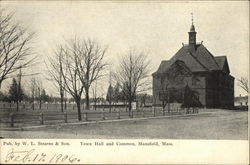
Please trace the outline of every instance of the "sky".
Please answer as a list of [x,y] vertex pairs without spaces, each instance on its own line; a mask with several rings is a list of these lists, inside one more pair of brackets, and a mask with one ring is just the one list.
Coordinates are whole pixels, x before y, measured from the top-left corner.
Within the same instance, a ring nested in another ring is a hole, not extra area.
[[[231,74],[237,79],[241,77],[248,77],[249,73],[249,3],[245,1],[238,2],[234,1],[206,2],[189,2],[165,2],[141,1],[137,2],[133,1],[122,2],[108,1],[103,2],[99,1],[92,2],[88,1],[22,1],[1,1],[0,5],[10,11],[15,11],[15,19],[30,31],[35,33],[34,44],[34,51],[39,57],[40,62],[29,71],[44,73],[40,77],[46,76],[46,68],[45,64],[47,57],[52,56],[57,45],[76,35],[85,38],[90,38],[96,40],[102,45],[108,47],[108,49],[105,60],[111,64],[109,68],[115,72],[119,57],[125,53],[128,49],[133,48],[147,53],[152,65],[152,72],[156,71],[161,61],[170,59],[182,46],[182,43],[188,43],[188,33],[191,23],[191,17],[190,12],[194,13],[194,23],[197,33],[197,42],[203,41],[203,45],[215,56],[227,55]],[[44,81],[44,86],[48,92],[55,95],[56,91],[51,83]],[[238,96],[239,94],[246,95],[243,90],[237,86],[237,80],[235,80],[235,95]],[[99,89],[107,89],[107,84],[105,80],[102,85],[99,85]]]

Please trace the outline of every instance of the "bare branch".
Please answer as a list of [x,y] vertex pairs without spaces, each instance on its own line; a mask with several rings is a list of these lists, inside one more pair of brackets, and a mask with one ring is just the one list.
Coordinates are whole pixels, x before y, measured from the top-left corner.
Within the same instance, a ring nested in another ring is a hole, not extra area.
[[30,43],[33,37],[33,34],[29,34],[27,30],[28,29],[24,29],[18,24],[20,23],[15,23],[13,22],[13,18],[14,14],[12,13],[7,13],[2,9],[0,9],[0,87],[2,83],[5,79],[9,78],[11,74],[15,72],[21,68],[25,68],[29,66],[35,61],[36,57],[30,57],[31,55]]
[[136,98],[136,94],[141,91],[146,91],[144,90],[148,89],[149,83],[148,79],[150,70],[150,64],[147,56],[142,52],[139,53],[135,50],[129,50],[127,54],[126,54],[120,59],[119,68],[116,74],[115,75],[117,82],[123,86],[123,92],[126,98],[126,99],[129,103],[129,108],[131,111],[131,105],[132,101]]
[[241,79],[237,79],[238,81],[238,86],[242,88],[242,89],[248,93],[249,93],[249,85],[248,87],[249,83],[248,85],[248,79],[244,77],[239,78]]
[[80,103],[83,92],[85,92],[86,96],[86,108],[89,109],[89,91],[91,84],[101,77],[101,74],[106,65],[103,61],[104,56],[107,49],[101,49],[99,45],[95,42],[89,39],[87,40],[81,40],[76,37],[72,40],[69,40],[66,44],[58,47],[54,58],[49,58],[50,63],[48,67],[51,80],[55,81],[58,88],[60,92],[65,91],[71,95],[75,100],[78,107],[78,119],[81,120],[81,116]]

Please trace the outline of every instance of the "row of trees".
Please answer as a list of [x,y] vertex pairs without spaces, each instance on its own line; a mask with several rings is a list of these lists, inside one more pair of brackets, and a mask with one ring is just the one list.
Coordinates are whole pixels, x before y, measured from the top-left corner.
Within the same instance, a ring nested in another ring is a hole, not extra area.
[[[107,53],[107,47],[104,47],[95,41],[90,39],[83,39],[80,37],[74,37],[74,39],[69,40],[58,46],[54,56],[48,59],[49,63],[47,64],[50,78],[49,78],[57,87],[60,94],[62,111],[63,109],[63,101],[66,93],[70,94],[73,98],[78,108],[78,119],[81,120],[81,112],[80,101],[84,93],[85,96],[86,104],[86,109],[89,109],[90,89],[93,83],[105,77],[105,71],[109,65],[103,60]],[[14,13],[9,13],[2,9],[0,9],[0,58],[1,56],[0,65],[0,88],[3,81],[9,78],[16,77],[15,73],[19,70],[24,69],[34,64],[37,58],[32,53],[32,39],[34,35],[24,28],[22,28],[21,24],[14,22]],[[121,58],[118,71],[115,75],[116,81],[123,86],[124,91],[129,104],[129,109],[131,109],[131,103],[135,97],[135,94],[140,86],[140,81],[147,77],[149,63],[146,56],[141,52],[139,53],[131,50]],[[10,88],[14,93],[18,92],[17,98],[9,97],[12,100],[18,102],[22,100],[21,81],[21,77],[26,76],[25,74],[20,75],[20,80],[14,79]],[[35,93],[41,93],[42,89],[36,80],[31,80],[30,91],[31,89],[31,98],[35,99]]]
[[21,85],[20,80],[21,79],[17,80],[15,77],[14,79],[13,77],[12,82],[8,90],[7,94],[0,92],[0,101],[11,102],[13,101],[14,102],[18,105],[16,107],[18,112],[19,108],[19,102],[23,101],[23,100],[27,102],[32,103],[32,107],[33,111],[34,109],[35,102],[39,102],[39,107],[41,110],[41,107],[42,103],[52,101],[55,99],[46,93],[46,91],[42,86],[37,84],[38,81],[34,80],[36,79],[34,78],[31,79],[32,86],[28,88],[31,88],[30,92],[25,91]]
[[[60,95],[62,100],[63,100],[65,90],[68,93],[73,97],[75,102],[77,106],[78,114],[78,120],[82,120],[80,103],[83,93],[85,92],[86,105],[86,109],[89,109],[89,90],[93,82],[97,81],[99,79],[103,76],[103,71],[107,64],[103,60],[104,56],[106,52],[106,48],[103,49],[100,45],[90,39],[84,40],[79,39],[75,37],[74,39],[69,41],[63,45],[60,45],[55,53],[55,57],[48,58],[50,62],[48,67],[51,79],[55,84],[59,90]],[[61,106],[63,109],[63,101],[61,102]]]
[[[89,100],[90,88],[95,81],[103,79],[106,75],[105,72],[109,63],[105,63],[104,57],[106,56],[107,48],[102,46],[97,42],[90,39],[84,39],[75,37],[74,39],[67,41],[64,45],[59,45],[55,53],[55,56],[49,58],[50,63],[47,65],[49,70],[50,76],[50,80],[54,82],[58,89],[62,100],[63,100],[65,91],[73,97],[75,102],[77,106],[78,114],[78,120],[81,120],[81,107],[80,101],[83,94],[85,95],[86,105],[86,109],[89,109]],[[149,71],[149,61],[146,55],[142,52],[138,52],[133,49],[128,52],[121,57],[118,68],[116,73],[113,74],[116,82],[122,86],[123,95],[128,103],[129,110],[131,111],[131,106],[132,102],[136,97],[136,93],[140,90],[144,90],[147,88],[142,88],[147,84],[144,80],[148,77]],[[61,101],[61,106],[63,109],[63,101]],[[112,90],[110,85],[110,90]]]

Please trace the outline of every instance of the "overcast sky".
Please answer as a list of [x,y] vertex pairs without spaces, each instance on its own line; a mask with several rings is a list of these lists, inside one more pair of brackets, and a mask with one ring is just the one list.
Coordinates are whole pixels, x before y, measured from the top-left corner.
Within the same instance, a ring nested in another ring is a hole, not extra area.
[[[20,2],[10,1],[1,1],[1,6],[11,11],[15,11],[16,19],[31,31],[36,32],[35,45],[35,51],[40,57],[41,61],[46,60],[46,57],[52,55],[56,45],[61,43],[66,39],[76,35],[87,37],[97,40],[101,44],[108,47],[107,60],[115,65],[118,57],[131,47],[135,47],[139,50],[143,50],[149,54],[149,57],[152,61],[153,71],[155,71],[162,60],[168,60],[182,47],[182,43],[188,43],[188,33],[191,23],[191,18],[190,13],[194,12],[194,22],[197,33],[197,42],[202,41],[206,48],[215,56],[226,55],[228,60],[231,73],[236,79],[243,76],[248,78],[249,68],[249,2],[243,2],[176,2],[169,3],[163,2],[107,2],[90,2],[68,1],[62,2],[56,1],[52,2],[44,1],[40,2],[36,1],[24,1]],[[246,94],[235,84],[235,95]],[[45,67],[42,62],[34,69],[43,72]],[[46,89],[53,93],[53,88],[45,82]]]

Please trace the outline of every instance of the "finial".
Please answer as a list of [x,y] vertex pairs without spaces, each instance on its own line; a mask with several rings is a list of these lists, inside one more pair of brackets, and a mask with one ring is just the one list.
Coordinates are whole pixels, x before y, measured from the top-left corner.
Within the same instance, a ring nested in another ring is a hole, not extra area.
[[193,26],[193,11],[191,14],[191,18],[192,24]]

